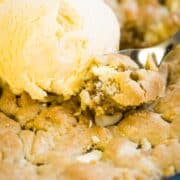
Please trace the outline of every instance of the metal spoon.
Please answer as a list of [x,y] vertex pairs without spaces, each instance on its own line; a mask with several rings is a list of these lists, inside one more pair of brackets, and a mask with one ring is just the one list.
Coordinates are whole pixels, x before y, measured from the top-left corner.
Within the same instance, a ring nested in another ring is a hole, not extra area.
[[152,54],[155,58],[155,59],[157,66],[160,66],[166,55],[179,44],[180,44],[180,31],[179,31],[176,33],[170,38],[158,45],[150,47],[151,48],[133,49],[120,50],[118,53],[126,55],[132,58],[136,63],[141,68],[145,67],[146,63],[147,60],[149,55]]

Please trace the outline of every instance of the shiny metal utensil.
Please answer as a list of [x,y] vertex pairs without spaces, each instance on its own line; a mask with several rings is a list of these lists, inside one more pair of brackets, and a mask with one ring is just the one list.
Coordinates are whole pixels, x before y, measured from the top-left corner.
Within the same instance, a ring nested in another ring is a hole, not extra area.
[[157,66],[160,66],[165,56],[175,47],[179,44],[180,44],[180,31],[177,32],[177,33],[172,36],[172,37],[158,45],[150,47],[151,48],[134,49],[130,49],[120,50],[118,53],[126,55],[132,58],[140,68],[143,68],[146,64],[146,62],[148,58],[148,56],[152,54],[155,59]]

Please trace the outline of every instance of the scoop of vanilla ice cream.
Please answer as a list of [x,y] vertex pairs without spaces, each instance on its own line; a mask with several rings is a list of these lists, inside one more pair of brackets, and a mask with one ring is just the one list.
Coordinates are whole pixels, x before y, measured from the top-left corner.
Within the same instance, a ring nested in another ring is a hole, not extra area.
[[83,78],[83,74],[86,70],[86,65],[90,56],[94,54],[101,54],[114,51],[118,49],[120,35],[119,30],[119,25],[115,16],[109,7],[101,0],[30,0],[6,0],[4,1],[0,1],[0,78],[4,81],[8,83],[12,91],[16,94],[22,93],[24,91],[28,92],[33,99],[43,100],[47,96],[47,92],[57,93],[67,98],[78,91]]

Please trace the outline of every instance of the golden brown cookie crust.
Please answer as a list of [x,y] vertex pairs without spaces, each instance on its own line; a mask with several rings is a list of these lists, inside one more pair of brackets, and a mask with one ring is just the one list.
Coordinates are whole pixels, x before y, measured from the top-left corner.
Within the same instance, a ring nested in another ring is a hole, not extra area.
[[[96,180],[113,179],[159,179],[165,176],[173,175],[180,171],[180,144],[179,140],[180,136],[180,103],[179,58],[175,58],[175,60],[168,64],[169,74],[168,86],[164,95],[151,104],[147,104],[125,113],[116,114],[116,117],[104,117],[105,121],[111,119],[113,123],[109,126],[105,127],[97,126],[94,121],[92,116],[87,112],[81,114],[78,102],[76,98],[66,102],[62,103],[61,97],[49,96],[48,102],[38,102],[32,99],[25,93],[19,96],[15,96],[6,86],[2,85],[2,91],[0,99],[0,179],[17,180],[21,179],[38,180],[50,179],[54,180],[59,179],[92,179]],[[123,71],[118,78],[118,81],[126,79],[128,82],[124,88],[124,93],[129,88],[131,98],[124,98],[123,105],[128,105],[131,103],[138,104],[142,102],[154,100],[154,98],[160,94],[162,85],[158,82],[165,83],[166,76],[166,72],[157,72],[153,70],[137,70],[138,76],[143,77],[140,81],[136,83],[137,74],[132,75],[134,80],[130,79],[131,71],[135,71],[137,68],[131,61],[127,60],[126,65],[130,71],[124,72],[122,64],[118,67]],[[118,66],[119,60],[113,60],[112,67]],[[143,90],[134,89],[134,87],[143,87],[146,91],[146,96]],[[172,10],[171,1],[167,1]],[[137,95],[133,98],[131,93],[136,93]],[[118,123],[114,125],[116,118],[118,119]],[[157,80],[163,75],[162,81]],[[99,71],[94,72],[100,76]],[[124,81],[121,85],[124,86]]]
[[[124,115],[118,124],[107,127],[100,127],[94,124],[90,116],[86,115],[77,116],[74,110],[77,107],[71,102],[59,105],[38,102],[33,100],[26,94],[17,97],[10,92],[7,87],[3,87],[3,92],[0,99],[0,108],[2,112],[0,116],[0,179],[19,179],[20,176],[23,179],[79,179],[103,179],[107,178],[111,179],[115,178],[130,179],[160,179],[160,177],[172,175],[180,171],[179,162],[180,147],[179,138],[180,136],[178,127],[179,121],[178,96],[179,98],[179,84],[168,86],[165,96],[157,100],[153,105],[141,107],[139,110],[133,110]],[[9,99],[13,99],[10,104]]]

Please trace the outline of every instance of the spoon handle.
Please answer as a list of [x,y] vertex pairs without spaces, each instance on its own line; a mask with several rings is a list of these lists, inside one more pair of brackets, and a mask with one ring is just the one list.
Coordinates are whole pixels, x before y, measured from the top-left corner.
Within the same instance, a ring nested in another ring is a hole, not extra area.
[[171,38],[164,42],[159,45],[160,46],[164,48],[165,49],[165,53],[164,56],[168,53],[180,43],[180,31],[179,31],[175,33]]

